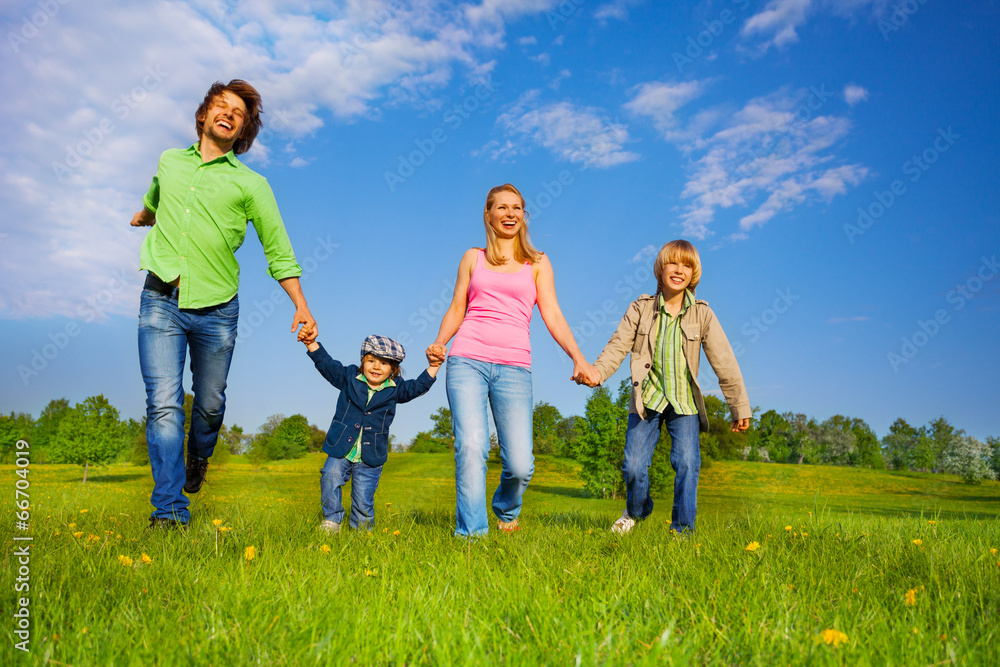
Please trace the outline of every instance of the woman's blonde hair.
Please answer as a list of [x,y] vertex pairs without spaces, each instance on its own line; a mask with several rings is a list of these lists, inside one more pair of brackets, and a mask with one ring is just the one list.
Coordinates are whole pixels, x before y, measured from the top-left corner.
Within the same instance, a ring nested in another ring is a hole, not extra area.
[[496,234],[489,222],[489,212],[494,203],[496,196],[502,192],[510,192],[519,197],[524,211],[524,222],[514,240],[514,260],[519,263],[529,262],[533,264],[539,260],[543,253],[535,248],[531,243],[527,229],[528,217],[528,212],[524,210],[525,204],[524,197],[516,187],[511,184],[507,183],[492,188],[487,195],[483,217],[487,240],[487,245],[485,250],[486,258],[492,265],[502,265],[509,259],[501,254]]
[[698,252],[690,242],[683,240],[675,240],[665,244],[660,250],[653,265],[654,274],[657,281],[657,293],[663,293],[662,274],[663,266],[670,262],[688,265],[692,268],[692,278],[688,288],[694,295],[701,278],[701,264]]

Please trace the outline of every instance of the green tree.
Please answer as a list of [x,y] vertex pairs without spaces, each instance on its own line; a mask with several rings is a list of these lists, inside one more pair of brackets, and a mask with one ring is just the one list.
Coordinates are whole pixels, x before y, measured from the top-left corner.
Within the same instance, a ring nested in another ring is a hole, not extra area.
[[916,429],[903,419],[898,417],[890,427],[888,432],[882,439],[882,447],[886,463],[891,468],[901,470],[917,467],[922,457],[918,454],[923,447],[926,436],[923,429]]
[[17,441],[24,440],[34,447],[33,437],[34,423],[30,415],[25,413],[16,413],[12,412],[8,415],[0,415],[0,462],[9,463],[13,461],[17,450],[16,445]]
[[326,432],[315,425],[310,424],[310,434],[308,446],[308,450],[311,452],[316,452],[321,451],[326,437]]
[[146,417],[143,417],[138,423],[142,428],[130,429],[128,458],[128,462],[134,465],[141,466],[145,466],[149,464],[148,444],[146,438]]
[[300,458],[306,454],[311,433],[307,418],[299,413],[286,418],[281,419],[264,443],[266,460],[279,460]]
[[61,421],[55,437],[50,445],[52,460],[59,463],[84,464],[83,484],[86,482],[90,463],[101,465],[113,461],[128,445],[128,426],[120,421],[118,410],[108,402],[103,395],[89,397],[74,407]]
[[581,438],[581,445],[578,458],[582,464],[582,472],[585,488],[597,497],[616,499],[623,493],[624,487],[621,471],[624,454],[624,445],[627,423],[622,423],[619,413],[611,397],[610,391],[605,386],[599,386],[592,391],[585,404],[585,417],[587,427]]
[[558,447],[556,453],[559,456],[570,458],[577,458],[579,449],[581,445],[581,438],[587,427],[586,422],[582,417],[575,415],[571,415],[561,420],[557,427],[557,431]]
[[927,441],[925,446],[926,450],[924,464],[925,469],[940,470],[944,468],[943,455],[950,446],[954,437],[961,434],[948,421],[943,415],[930,421],[925,430]]
[[810,436],[816,444],[820,463],[827,465],[856,465],[858,460],[856,445],[856,438],[846,417],[840,415],[836,415],[821,423],[813,426]]
[[704,396],[706,411],[709,423],[709,431],[700,435],[701,450],[703,457],[707,456],[715,460],[729,460],[740,459],[747,445],[747,440],[743,434],[731,432],[731,415],[727,404],[714,395],[709,394]]
[[[46,453],[49,445],[54,438],[60,422],[70,410],[69,401],[64,398],[51,400],[43,410],[35,424],[32,444],[34,449],[40,449]],[[41,458],[33,456],[34,461],[38,462]]]
[[993,436],[989,436],[986,440],[986,444],[989,449],[989,464],[991,469],[998,478],[1000,478],[1000,438]]
[[533,446],[534,451],[539,454],[555,454],[560,447],[558,428],[562,420],[562,416],[557,408],[542,400],[534,406],[532,430]]
[[762,460],[780,462],[787,462],[791,454],[791,449],[786,439],[786,434],[790,431],[790,426],[785,418],[775,410],[771,409],[763,413],[754,425],[759,443],[758,448]]
[[243,428],[238,425],[234,424],[228,428],[225,424],[220,430],[218,443],[213,458],[217,456],[219,448],[222,447],[228,450],[230,454],[237,455],[243,454],[249,443],[250,436],[244,433]]
[[432,425],[431,431],[419,431],[410,444],[408,451],[416,453],[436,453],[454,451],[454,440],[451,410],[445,407],[440,407],[431,415]]

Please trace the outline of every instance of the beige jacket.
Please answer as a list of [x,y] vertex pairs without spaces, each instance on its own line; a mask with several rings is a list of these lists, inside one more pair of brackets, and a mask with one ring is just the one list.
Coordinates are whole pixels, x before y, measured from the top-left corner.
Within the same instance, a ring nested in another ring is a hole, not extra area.
[[[680,326],[684,336],[683,351],[693,381],[692,392],[698,409],[701,432],[708,431],[708,420],[703,396],[698,380],[700,353],[702,346],[708,360],[719,379],[720,388],[729,406],[733,420],[752,417],[752,411],[739,367],[727,337],[708,304],[702,300],[696,300],[680,317]],[[642,401],[642,384],[650,370],[654,351],[658,316],[657,297],[644,294],[630,304],[617,329],[594,364],[600,373],[603,382],[615,373],[626,356],[631,353],[630,369],[633,388],[629,411],[645,419],[645,407]]]

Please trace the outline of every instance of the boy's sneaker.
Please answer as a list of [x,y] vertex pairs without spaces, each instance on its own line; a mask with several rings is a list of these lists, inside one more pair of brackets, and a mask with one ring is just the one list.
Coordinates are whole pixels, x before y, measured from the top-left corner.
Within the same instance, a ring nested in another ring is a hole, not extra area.
[[497,519],[497,528],[502,531],[506,533],[515,533],[521,529],[521,524],[518,523],[516,518],[512,521],[502,521],[499,519]]
[[199,492],[205,480],[208,463],[207,459],[191,459],[186,466],[186,482],[183,488],[186,493],[193,494]]
[[627,510],[624,510],[621,517],[611,526],[611,532],[618,534],[625,534],[631,531],[635,525],[635,520],[629,516]]
[[320,525],[319,529],[330,534],[335,534],[339,533],[340,528],[340,524],[336,522],[329,520],[323,520]]
[[178,529],[182,529],[186,528],[186,524],[167,517],[150,517],[149,524],[147,529],[162,529],[167,530]]

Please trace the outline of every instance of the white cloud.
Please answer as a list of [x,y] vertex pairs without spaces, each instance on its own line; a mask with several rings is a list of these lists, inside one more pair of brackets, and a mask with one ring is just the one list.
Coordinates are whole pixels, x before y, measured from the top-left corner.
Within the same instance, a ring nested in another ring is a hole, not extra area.
[[537,62],[543,66],[547,66],[551,63],[551,58],[550,54],[546,53],[542,53],[534,56],[529,56],[530,59]]
[[[0,258],[0,317],[79,316],[79,305],[105,289],[120,270],[138,279],[138,248],[145,233],[128,225],[154,172],[158,155],[166,148],[187,145],[195,141],[193,114],[210,82],[244,77],[263,93],[265,128],[246,161],[259,168],[277,160],[298,167],[304,160],[284,151],[286,143],[305,141],[331,119],[346,122],[377,116],[379,105],[428,106],[455,78],[473,79],[489,72],[495,63],[483,58],[504,43],[504,19],[551,8],[555,0],[488,1],[475,5],[383,2],[351,0],[312,14],[315,3],[290,0],[272,2],[193,0],[190,4],[165,0],[112,0],[100,3],[60,3],[59,15],[5,58],[0,74],[0,234],[7,234]],[[138,287],[120,293],[103,310],[108,313],[134,313]]]
[[813,14],[830,13],[846,18],[850,18],[865,6],[872,5],[874,15],[882,14],[888,4],[888,0],[770,0],[762,10],[748,18],[741,29],[741,34],[744,39],[761,39],[757,44],[757,49],[761,54],[767,51],[773,46],[780,49],[799,41],[798,29],[802,27]]
[[[590,167],[609,167],[633,161],[639,158],[638,154],[625,150],[624,146],[630,141],[626,126],[616,121],[608,121],[599,110],[589,107],[579,107],[568,102],[562,102],[539,105],[539,90],[533,90],[525,94],[498,117],[497,125],[508,134],[508,144],[513,139],[526,140],[546,148],[560,159]],[[530,150],[530,146],[516,150],[523,152]]]
[[598,8],[594,14],[595,19],[603,22],[612,19],[623,21],[629,20],[629,8],[641,3],[642,0],[614,0],[614,1],[603,5]]
[[522,46],[534,45],[537,44],[537,40],[535,36],[526,36],[518,39],[518,44]]
[[290,167],[297,168],[301,168],[309,165],[309,161],[304,159],[300,157],[295,157],[289,164]]
[[739,219],[739,232],[726,238],[733,240],[745,239],[748,231],[765,224],[776,215],[800,205],[818,201],[827,202],[858,184],[866,177],[868,169],[856,164],[836,164],[830,149],[847,135],[851,124],[846,118],[820,114],[823,104],[834,95],[824,88],[796,91],[781,90],[770,96],[754,99],[735,112],[718,109],[702,109],[685,122],[674,113],[680,108],[677,95],[643,95],[644,90],[656,91],[663,84],[642,84],[635,100],[663,100],[660,104],[631,102],[627,107],[652,119],[665,138],[678,144],[692,159],[689,176],[681,195],[687,202],[680,215],[684,233],[695,238],[706,239],[719,209],[751,209]]
[[649,82],[641,84],[634,89],[633,99],[624,105],[625,109],[637,115],[647,117],[652,120],[655,127],[668,139],[675,139],[677,122],[675,116],[677,109],[699,96],[705,89],[707,81],[691,81],[678,83],[658,82]]
[[852,107],[860,102],[868,100],[869,94],[868,90],[865,88],[852,83],[845,86],[843,93],[844,98],[846,103]]

